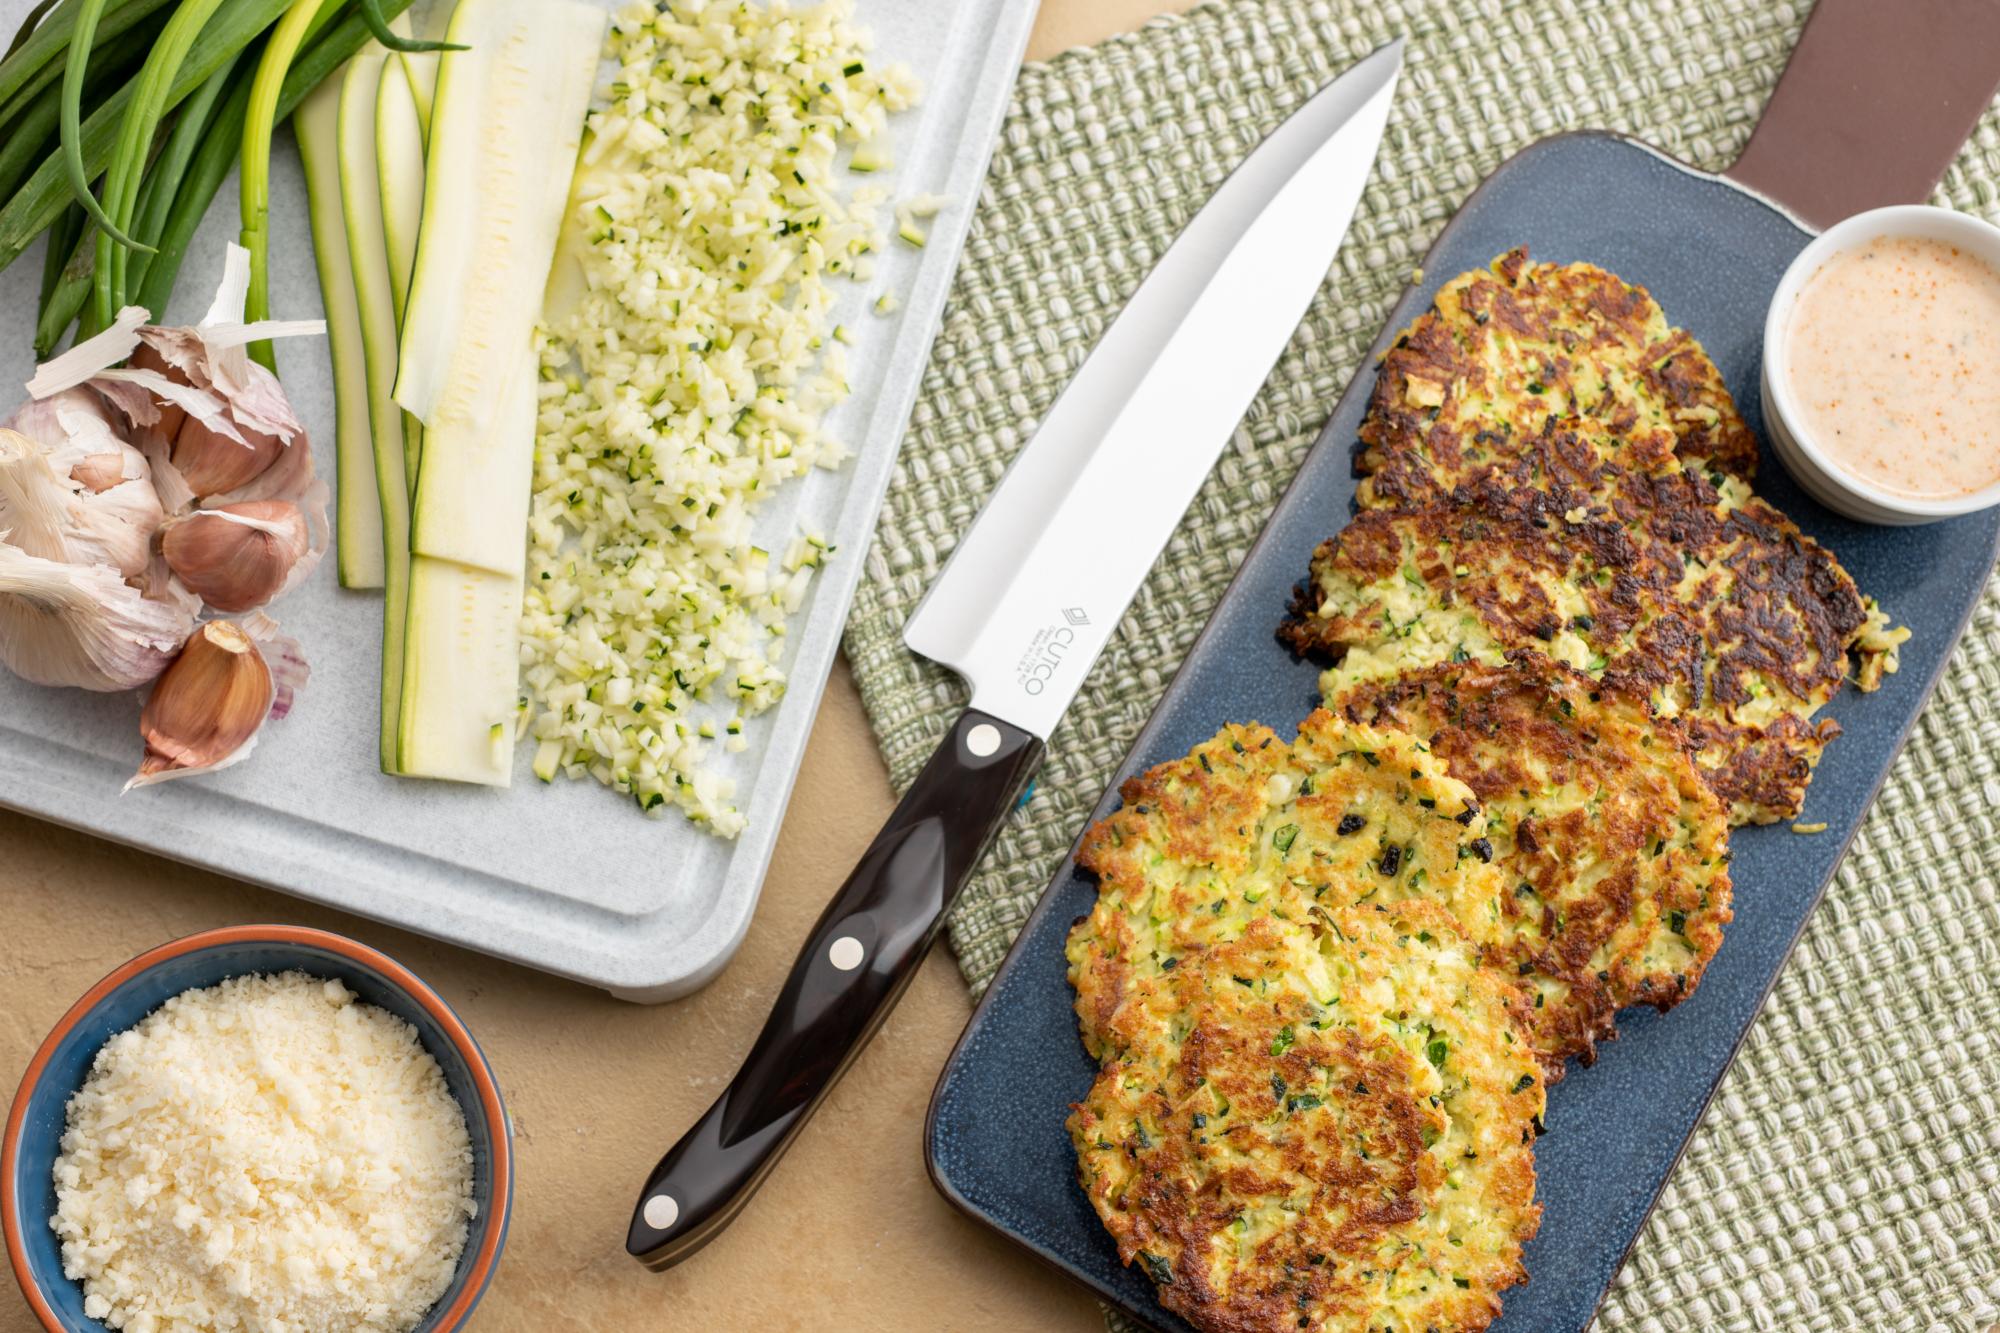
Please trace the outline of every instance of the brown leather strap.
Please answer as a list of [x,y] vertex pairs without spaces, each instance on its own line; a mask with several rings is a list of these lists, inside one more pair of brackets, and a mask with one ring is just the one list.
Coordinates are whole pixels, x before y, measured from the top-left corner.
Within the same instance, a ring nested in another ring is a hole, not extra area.
[[2000,87],[2000,0],[1819,0],[1752,137],[1726,176],[1776,201],[1820,228],[1871,207],[1923,201],[1931,192]]

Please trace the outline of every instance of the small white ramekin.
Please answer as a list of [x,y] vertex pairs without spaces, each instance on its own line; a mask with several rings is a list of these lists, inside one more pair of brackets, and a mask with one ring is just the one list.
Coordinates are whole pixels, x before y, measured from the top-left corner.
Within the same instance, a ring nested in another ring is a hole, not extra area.
[[1875,209],[1850,217],[1825,231],[1798,254],[1781,279],[1768,311],[1763,340],[1762,398],[1765,422],[1774,450],[1795,480],[1816,500],[1839,513],[1869,523],[1904,526],[1924,524],[1981,510],[2000,502],[2000,482],[1973,493],[1942,499],[1917,498],[1886,490],[1831,463],[1807,425],[1791,389],[1788,344],[1793,312],[1804,285],[1831,257],[1887,237],[1933,239],[1953,244],[2000,269],[2000,228],[1963,213],[1924,205],[1901,205]]

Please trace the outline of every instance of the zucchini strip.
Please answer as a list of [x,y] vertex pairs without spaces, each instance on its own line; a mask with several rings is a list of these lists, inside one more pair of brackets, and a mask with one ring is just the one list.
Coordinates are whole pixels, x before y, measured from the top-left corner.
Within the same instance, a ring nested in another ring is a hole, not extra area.
[[556,245],[607,21],[603,10],[576,0],[459,0],[447,37],[473,49],[441,56],[426,166],[424,211],[402,339],[395,398],[424,421],[423,455],[412,516],[410,592],[398,753],[406,774],[503,786],[511,781],[518,716],[519,625],[538,388],[533,335]]
[[300,107],[293,120],[306,182],[316,268],[326,315],[335,398],[336,458],[336,550],[339,581],[343,587],[362,589],[383,587],[385,558],[381,508],[377,494],[361,325],[343,207],[338,150],[340,79],[328,78]]
[[[394,300],[395,329],[398,340],[404,323],[421,222],[425,163],[423,127],[406,73],[405,60],[435,60],[435,56],[391,54],[384,62],[376,106],[374,145],[390,283]],[[412,413],[402,413],[406,476],[413,499],[420,468],[423,426]]]
[[399,720],[409,570],[409,488],[402,414],[390,395],[397,371],[396,315],[375,151],[376,106],[385,63],[394,60],[373,43],[350,63],[341,85],[338,115],[338,143],[342,206],[364,364],[373,478],[380,524],[385,596],[382,662],[381,761],[384,772],[400,772]]

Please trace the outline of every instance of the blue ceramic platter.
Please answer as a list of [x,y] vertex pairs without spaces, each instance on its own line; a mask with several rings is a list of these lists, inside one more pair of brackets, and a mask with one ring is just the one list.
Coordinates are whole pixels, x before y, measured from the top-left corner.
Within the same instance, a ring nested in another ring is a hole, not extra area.
[[[1629,1009],[1597,1062],[1553,1088],[1536,1159],[1544,1218],[1524,1257],[1530,1281],[1508,1292],[1496,1331],[1553,1333],[1587,1326],[1961,634],[1994,562],[2000,517],[1990,512],[1921,528],[1867,528],[1820,509],[1793,484],[1767,449],[1756,486],[1843,561],[1861,587],[1914,632],[1898,672],[1874,695],[1844,690],[1827,709],[1845,733],[1829,747],[1810,790],[1804,818],[1829,825],[1819,837],[1796,836],[1783,824],[1733,832],[1736,918],[1694,998],[1668,1014]],[[1424,260],[1422,283],[1406,294],[1092,817],[1109,813],[1124,778],[1184,752],[1229,721],[1262,721],[1285,735],[1314,708],[1318,666],[1292,657],[1273,636],[1315,545],[1347,522],[1353,499],[1352,451],[1380,352],[1450,278],[1525,243],[1536,260],[1593,262],[1651,290],[1673,322],[1694,332],[1722,369],[1746,419],[1762,432],[1758,386],[1765,310],[1784,269],[1813,234],[1759,197],[1618,136],[1583,132],[1542,141],[1505,163],[1455,216]],[[1143,1323],[1176,1331],[1189,1326],[1160,1307],[1142,1274],[1124,1267],[1078,1186],[1063,1119],[1095,1074],[1077,1037],[1062,947],[1069,927],[1095,902],[1095,882],[1065,860],[960,1041],[935,1092],[925,1143],[934,1181],[957,1206],[1009,1235]]]

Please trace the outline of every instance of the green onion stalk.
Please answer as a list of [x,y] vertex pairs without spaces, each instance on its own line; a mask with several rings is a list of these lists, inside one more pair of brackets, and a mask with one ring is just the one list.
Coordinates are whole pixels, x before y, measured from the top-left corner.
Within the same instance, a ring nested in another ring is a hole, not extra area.
[[[213,125],[215,114],[230,89],[240,56],[231,58],[198,88],[177,111],[174,126],[145,179],[145,195],[138,210],[135,233],[143,243],[143,252],[128,260],[127,291],[142,291],[148,269],[157,252],[157,244],[192,159]],[[164,310],[153,310],[153,315],[164,315]]]
[[[158,253],[149,264],[138,302],[150,310],[164,310],[186,252],[198,226],[235,161],[249,113],[251,84],[239,78],[193,159],[158,240]],[[287,119],[313,88],[339,68],[368,41],[370,34],[360,15],[349,15],[331,26],[298,57],[284,81],[276,104],[276,120]],[[408,8],[413,0],[385,0],[391,16]]]
[[[251,88],[247,118],[242,137],[240,199],[242,226],[239,240],[250,255],[250,277],[245,319],[254,322],[270,318],[268,261],[270,162],[280,96],[290,66],[313,29],[321,22],[323,13],[329,20],[344,0],[295,0],[267,42]],[[270,342],[261,340],[250,345],[249,354],[268,369],[276,369]]]
[[360,11],[374,39],[388,50],[403,53],[422,53],[440,51],[461,51],[470,49],[466,46],[447,42],[410,38],[397,33],[390,27],[390,15],[383,9],[383,0],[360,0]]
[[[0,129],[11,127],[11,122],[45,89],[63,77],[67,63],[62,57],[80,18],[81,5],[65,4],[38,26],[26,23],[15,38],[15,46],[0,63]],[[97,32],[99,40],[108,42],[151,16],[172,0],[107,0]]]
[[151,250],[132,238],[113,221],[93,194],[84,164],[81,143],[81,102],[87,69],[99,20],[107,0],[80,0],[76,15],[74,35],[69,46],[62,85],[60,112],[60,143],[72,193],[104,235],[124,247]]
[[[168,76],[161,113],[170,109],[191,93],[226,60],[238,53],[276,20],[285,7],[285,0],[232,0],[229,8],[186,47],[184,35],[176,34],[184,55],[177,74]],[[0,269],[14,261],[73,201],[61,151],[50,152],[19,187],[0,192]],[[146,81],[146,70],[105,97],[82,123],[80,140],[86,172],[93,175],[111,166],[126,117]],[[181,16],[178,10],[153,41],[148,66],[161,58],[167,34]],[[116,215],[107,196],[106,207]]]
[[[133,86],[132,98],[120,124],[120,132],[105,171],[104,208],[117,228],[131,225],[146,158],[161,120],[177,99],[172,97],[173,86],[198,35],[225,0],[184,0],[161,33]],[[100,225],[93,277],[95,323],[99,328],[109,326],[126,301],[127,251]]]

